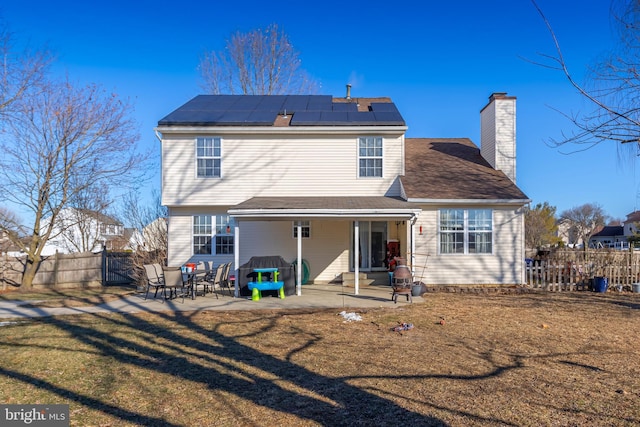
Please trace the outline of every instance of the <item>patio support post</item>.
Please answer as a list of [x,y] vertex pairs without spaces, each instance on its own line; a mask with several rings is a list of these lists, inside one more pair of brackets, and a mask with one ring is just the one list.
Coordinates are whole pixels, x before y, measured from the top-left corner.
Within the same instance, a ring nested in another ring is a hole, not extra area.
[[415,253],[415,224],[417,219],[418,218],[414,216],[410,221],[410,239],[411,245],[410,249],[411,253],[410,255],[411,263],[411,267],[412,277],[416,278],[415,277],[416,254]]
[[356,220],[354,223],[354,254],[355,278],[354,283],[355,295],[359,295],[359,258],[360,254],[359,247],[359,221]]
[[303,263],[302,262],[302,222],[298,220],[297,227],[297,271],[296,269],[297,277],[297,281],[296,292],[298,296],[301,296],[302,274]]
[[236,221],[234,228],[234,267],[235,265],[234,272],[235,277],[234,284],[234,297],[237,298],[239,297],[239,240],[240,242],[239,233],[239,221]]

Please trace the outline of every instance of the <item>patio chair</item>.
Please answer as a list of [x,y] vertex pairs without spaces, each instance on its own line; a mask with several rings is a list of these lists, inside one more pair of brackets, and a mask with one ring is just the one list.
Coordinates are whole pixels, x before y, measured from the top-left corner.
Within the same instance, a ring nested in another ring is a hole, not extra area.
[[217,268],[211,271],[211,273],[207,279],[213,292],[216,294],[216,298],[218,298],[216,289],[222,289],[222,284],[223,276],[226,264],[220,264]]
[[193,281],[193,286],[196,286],[194,291],[197,295],[198,290],[201,288],[204,296],[208,292],[212,292],[216,294],[216,298],[218,299],[218,296],[214,288],[214,279],[215,271],[210,268],[208,262],[200,261],[197,266],[197,273]]
[[221,288],[226,288],[229,292],[230,296],[233,296],[234,294],[230,284],[229,276],[230,274],[230,268],[232,263],[226,263],[228,264],[224,264],[224,269],[220,284]]
[[164,288],[164,278],[161,267],[157,264],[143,264],[147,281],[145,296],[145,300],[147,299],[150,288],[155,288],[154,298],[156,298],[158,293],[159,289]]
[[[164,271],[164,300],[168,299],[182,297],[182,302],[184,303],[185,296],[191,295],[191,288],[185,280],[181,268],[166,268]],[[169,295],[167,299],[167,291],[169,291]]]

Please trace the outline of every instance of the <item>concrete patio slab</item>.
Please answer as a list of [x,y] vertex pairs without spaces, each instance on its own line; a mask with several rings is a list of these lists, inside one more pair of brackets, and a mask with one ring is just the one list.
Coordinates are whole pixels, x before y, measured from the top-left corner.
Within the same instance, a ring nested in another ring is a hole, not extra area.
[[[257,310],[315,308],[351,309],[379,307],[392,308],[412,304],[400,296],[395,304],[391,299],[392,289],[388,286],[364,286],[359,289],[359,295],[354,295],[354,288],[337,285],[304,285],[301,296],[293,295],[283,299],[267,296],[257,301],[252,301],[250,296],[235,298],[228,295],[217,295],[209,294],[192,299],[186,298],[183,304],[182,298],[164,301],[160,298],[150,298],[145,301],[143,293],[129,296],[100,304],[75,307],[50,308],[33,306],[30,301],[0,301],[0,318],[25,318],[94,313],[128,313],[145,312],[231,310]],[[413,297],[413,304],[419,304],[425,300],[420,297]]]

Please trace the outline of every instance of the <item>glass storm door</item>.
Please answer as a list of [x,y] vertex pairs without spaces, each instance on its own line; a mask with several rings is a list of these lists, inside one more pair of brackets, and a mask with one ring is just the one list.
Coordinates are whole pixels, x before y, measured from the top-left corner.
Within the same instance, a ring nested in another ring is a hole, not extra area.
[[[386,254],[387,226],[387,222],[373,221],[359,221],[359,269],[362,271],[382,271],[386,270],[384,263]],[[353,223],[351,229],[352,252],[351,253],[351,269],[355,271],[355,266],[353,258],[355,253],[353,234],[355,227]]]

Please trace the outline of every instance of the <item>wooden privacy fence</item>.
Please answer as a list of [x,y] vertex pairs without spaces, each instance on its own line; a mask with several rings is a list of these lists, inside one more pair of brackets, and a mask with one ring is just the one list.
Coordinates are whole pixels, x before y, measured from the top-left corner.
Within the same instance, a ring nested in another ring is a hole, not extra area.
[[[105,252],[99,253],[90,252],[67,254],[56,254],[44,258],[34,279],[33,285],[37,288],[84,288],[127,284],[132,282],[133,264],[130,253]],[[0,256],[0,290],[17,287],[21,282],[24,268],[25,257],[18,258],[9,256]]]
[[587,250],[558,250],[543,258],[528,260],[526,264],[526,282],[530,287],[548,290],[577,290],[588,289],[592,286],[594,277],[607,277],[610,288],[618,290],[631,290],[632,284],[640,282],[640,252],[634,251],[620,251],[604,249],[591,249]]

